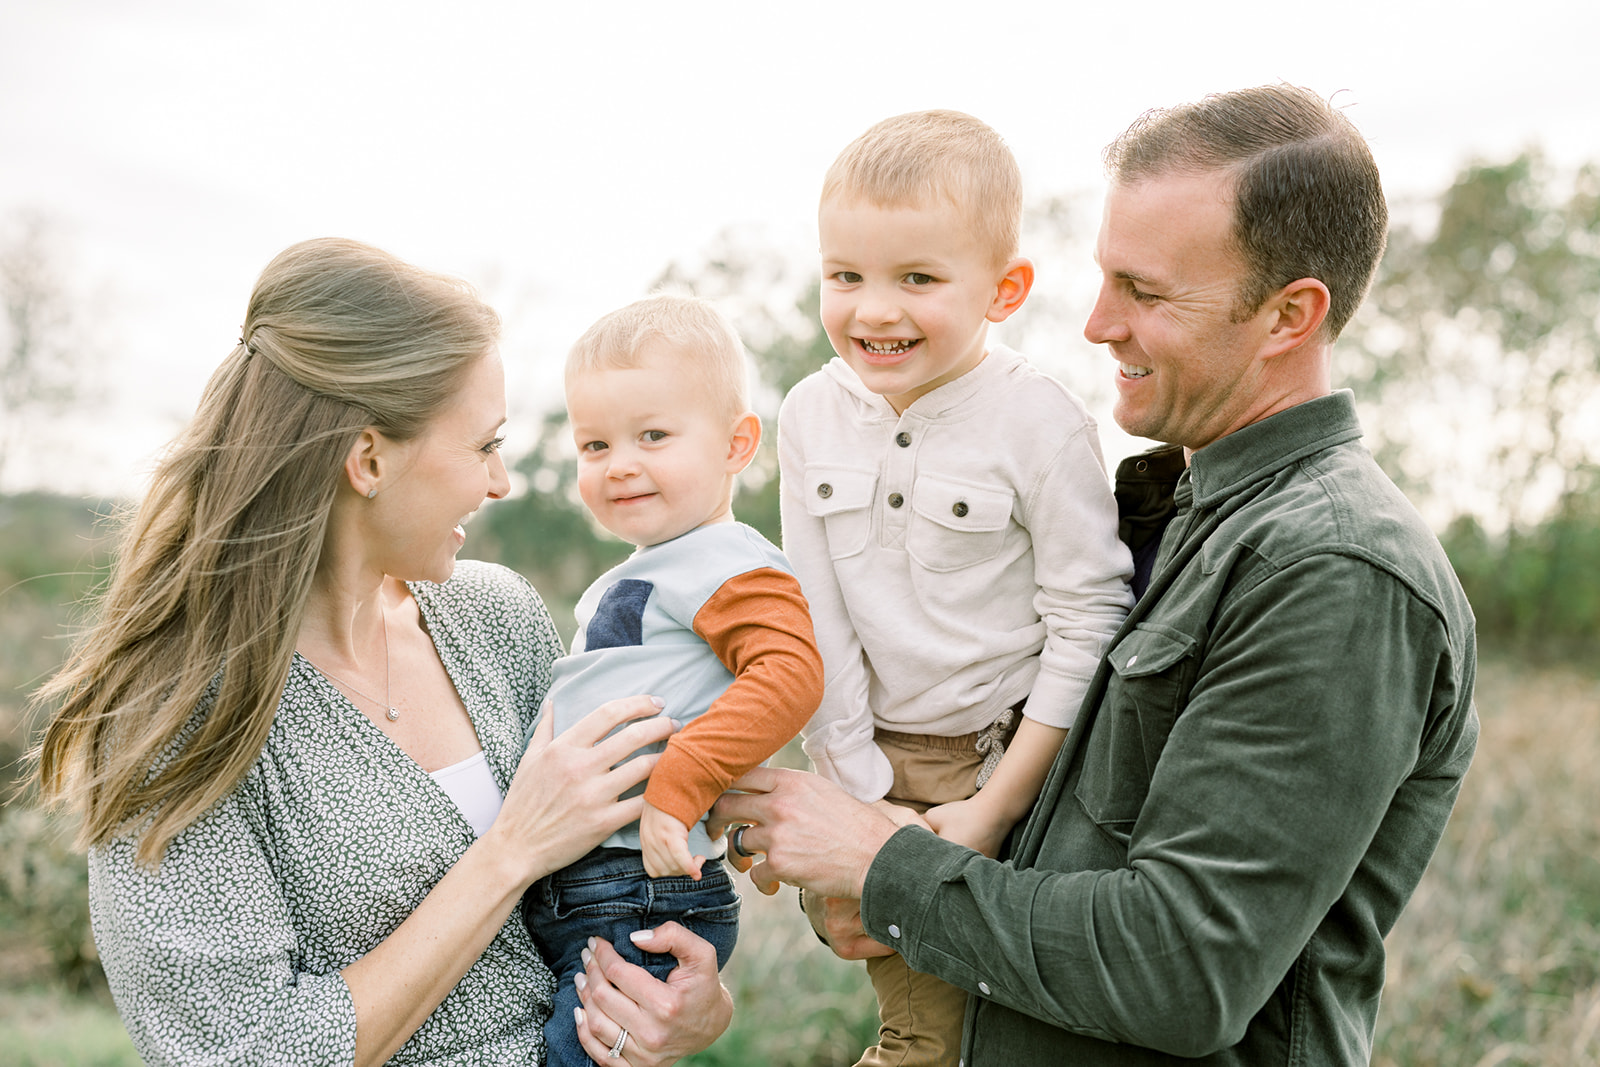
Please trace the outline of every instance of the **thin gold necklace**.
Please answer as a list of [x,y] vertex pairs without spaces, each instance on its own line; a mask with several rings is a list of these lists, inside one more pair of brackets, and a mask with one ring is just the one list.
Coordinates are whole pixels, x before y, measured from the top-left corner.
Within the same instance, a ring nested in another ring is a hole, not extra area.
[[[387,627],[387,616],[380,599],[380,617],[384,635],[386,698],[381,703],[386,709],[385,715],[388,721],[396,722],[401,714],[388,697],[392,696],[389,651],[389,641]],[[329,671],[313,663],[312,665],[331,680],[370,701],[377,702],[377,698],[370,695]]]

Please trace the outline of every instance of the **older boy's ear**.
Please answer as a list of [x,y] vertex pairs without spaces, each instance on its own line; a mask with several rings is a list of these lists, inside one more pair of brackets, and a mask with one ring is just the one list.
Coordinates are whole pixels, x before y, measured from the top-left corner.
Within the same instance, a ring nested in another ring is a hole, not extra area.
[[755,413],[746,411],[735,422],[731,435],[727,463],[727,471],[732,474],[737,474],[743,471],[753,459],[760,443],[762,431],[761,421]]
[[1008,318],[1022,306],[1031,290],[1034,280],[1034,265],[1027,258],[1017,258],[1006,264],[997,286],[994,298],[986,315],[988,321],[998,323]]

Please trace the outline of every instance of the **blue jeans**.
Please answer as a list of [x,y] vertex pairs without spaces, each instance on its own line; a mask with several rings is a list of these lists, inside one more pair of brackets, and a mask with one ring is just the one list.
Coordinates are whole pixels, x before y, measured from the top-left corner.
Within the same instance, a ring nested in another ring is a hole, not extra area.
[[590,936],[610,942],[622,957],[663,980],[678,965],[674,955],[641,952],[627,935],[673,919],[710,943],[716,951],[719,969],[727,963],[736,942],[740,901],[723,861],[707,859],[699,882],[687,876],[652,879],[645,873],[640,853],[628,849],[600,848],[564,869],[536,882],[523,897],[523,916],[541,956],[558,979],[552,1014],[544,1030],[547,1046],[545,1067],[585,1067],[592,1063],[576,1037],[573,1011],[580,1004],[572,978],[583,969],[581,954]]

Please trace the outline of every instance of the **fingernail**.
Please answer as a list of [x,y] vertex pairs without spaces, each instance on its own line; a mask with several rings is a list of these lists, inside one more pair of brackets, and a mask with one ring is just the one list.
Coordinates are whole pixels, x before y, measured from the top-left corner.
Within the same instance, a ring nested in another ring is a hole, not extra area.
[[651,695],[650,702],[658,709],[663,709],[665,705],[662,699]]
[[581,960],[586,967],[590,962],[592,958],[592,954],[587,947],[580,952]]
[[574,1007],[574,1015],[575,1027],[582,1029],[586,1024],[586,1015],[583,1008],[579,1007]]
[[586,975],[580,972],[574,976],[574,983],[577,990],[581,992],[586,990],[587,984]]
[[648,940],[652,940],[655,935],[655,930],[640,930],[629,933],[629,939],[636,944]]

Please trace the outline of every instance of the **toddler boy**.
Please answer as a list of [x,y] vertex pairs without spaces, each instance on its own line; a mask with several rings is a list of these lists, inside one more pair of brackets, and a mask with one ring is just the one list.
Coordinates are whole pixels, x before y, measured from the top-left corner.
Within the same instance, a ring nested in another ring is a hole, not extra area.
[[[992,128],[961,112],[931,111],[891,117],[846,147],[826,175],[819,210],[822,324],[838,357],[797,385],[784,400],[779,422],[783,541],[812,611],[827,677],[821,706],[806,728],[804,746],[816,769],[864,801],[885,801],[918,811],[939,835],[996,857],[1010,829],[1031,807],[1108,642],[1131,606],[1129,552],[1117,536],[1117,512],[1092,419],[1078,398],[1006,347],[988,344],[986,330],[1020,309],[1033,284],[1033,264],[1017,255],[1022,183],[1013,155]],[[897,954],[867,961],[881,1010],[880,1040],[860,1064],[956,1064],[967,992],[907,969]]]
[[722,860],[723,842],[708,839],[702,817],[733,779],[767,759],[799,732],[821,699],[822,670],[805,601],[784,556],[756,531],[732,519],[733,481],[755,455],[762,427],[750,407],[743,349],[730,324],[707,303],[684,297],[656,296],[604,316],[581,337],[569,354],[565,374],[567,409],[578,452],[578,488],[585,505],[602,526],[639,549],[592,584],[580,599],[572,654],[556,662],[546,713],[554,714],[558,733],[606,700],[639,693],[655,695],[683,726],[666,744],[644,790],[644,815],[582,860],[536,883],[525,896],[524,913],[530,932],[559,983],[547,1029],[547,1065],[590,1063],[576,1038],[573,1011],[579,1002],[572,982],[589,936],[609,940],[626,957],[662,978],[677,964],[672,956],[640,953],[626,935],[673,919],[713,943],[723,966],[736,940],[739,901]]

